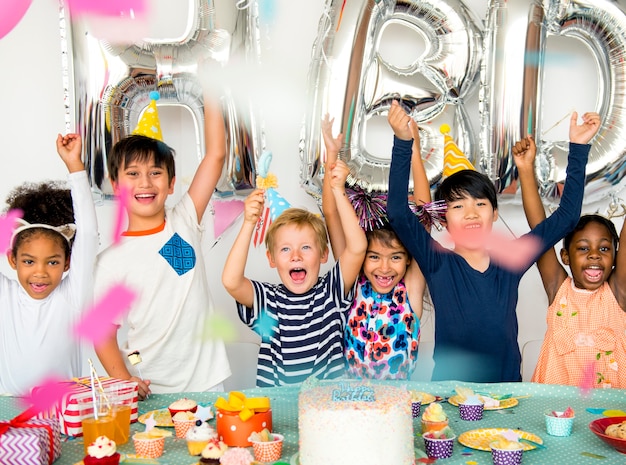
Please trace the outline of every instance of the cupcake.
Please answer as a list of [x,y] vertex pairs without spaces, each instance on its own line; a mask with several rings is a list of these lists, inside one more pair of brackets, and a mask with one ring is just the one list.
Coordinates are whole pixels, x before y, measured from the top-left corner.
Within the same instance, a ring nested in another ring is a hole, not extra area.
[[177,413],[181,411],[187,411],[195,413],[197,409],[197,402],[191,399],[186,398],[182,398],[172,403],[167,407],[172,417]]
[[432,403],[426,407],[422,416],[422,433],[441,430],[448,426],[448,421],[447,416],[443,410],[441,404],[437,403]]
[[105,436],[99,436],[88,448],[88,455],[83,459],[84,465],[118,465],[120,460],[120,455],[116,450],[116,443]]
[[188,430],[185,436],[187,443],[188,451],[190,455],[195,456],[201,455],[202,450],[206,447],[210,440],[217,438],[217,434],[213,428],[206,422],[202,422],[201,420],[197,420],[196,425]]
[[154,458],[160,457],[163,453],[165,441],[165,437],[169,437],[173,434],[171,432],[156,428],[150,430],[145,432],[138,432],[133,435],[133,441],[137,455],[141,457]]
[[226,450],[222,456],[220,460],[220,465],[251,465],[254,460],[253,456],[247,448],[235,447]]
[[175,434],[177,438],[185,438],[186,434],[190,428],[196,425],[196,419],[195,414],[189,411],[180,411],[175,414],[172,418],[175,430]]
[[517,465],[521,464],[523,455],[523,446],[519,441],[517,435],[514,433],[508,434],[504,433],[497,436],[495,440],[490,443],[492,458],[494,465]]
[[209,442],[204,448],[201,453],[200,464],[219,465],[220,459],[228,448],[228,446],[223,442],[215,438],[210,440]]
[[282,452],[284,438],[281,434],[271,433],[268,429],[264,429],[260,432],[253,432],[248,439],[252,444],[255,460],[264,463],[274,462],[280,459]]

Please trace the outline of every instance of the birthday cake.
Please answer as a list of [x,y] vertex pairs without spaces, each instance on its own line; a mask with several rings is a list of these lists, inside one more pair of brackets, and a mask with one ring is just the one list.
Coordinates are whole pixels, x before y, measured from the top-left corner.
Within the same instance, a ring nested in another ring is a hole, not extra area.
[[385,385],[378,385],[354,382],[340,382],[336,384],[303,387],[299,396],[299,465],[336,465],[352,463],[362,465],[379,465],[383,464],[404,465],[413,465],[415,462],[410,394],[406,389]]

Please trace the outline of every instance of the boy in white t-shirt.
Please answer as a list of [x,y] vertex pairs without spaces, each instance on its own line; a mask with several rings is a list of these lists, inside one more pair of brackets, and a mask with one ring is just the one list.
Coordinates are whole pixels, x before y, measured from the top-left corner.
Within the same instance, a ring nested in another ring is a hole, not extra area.
[[[109,174],[115,191],[126,190],[128,194],[128,230],[123,233],[119,244],[111,246],[99,254],[96,266],[95,282],[97,292],[103,294],[113,283],[122,283],[137,292],[137,297],[125,319],[128,330],[127,341],[123,348],[118,346],[116,326],[110,337],[95,348],[99,358],[110,377],[138,381],[140,398],[144,398],[152,392],[158,393],[221,390],[223,382],[231,373],[224,345],[220,340],[202,338],[207,317],[213,314],[213,305],[209,291],[201,247],[202,230],[200,222],[221,174],[226,152],[224,121],[219,107],[208,100],[205,104],[205,127],[206,153],[199,165],[188,190],[173,208],[165,208],[165,202],[174,189],[175,175],[173,150],[160,140],[142,135],[132,135],[116,143],[108,159]],[[133,375],[133,369],[126,354],[138,350],[142,356],[141,373],[143,379]]]

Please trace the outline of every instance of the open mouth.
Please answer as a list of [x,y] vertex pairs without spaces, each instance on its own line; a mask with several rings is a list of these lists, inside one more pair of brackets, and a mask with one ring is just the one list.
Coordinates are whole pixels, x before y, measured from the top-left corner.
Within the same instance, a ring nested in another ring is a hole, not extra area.
[[156,196],[153,194],[137,194],[134,196],[137,202],[142,203],[150,203]]
[[390,287],[393,282],[394,278],[391,276],[385,276],[375,275],[375,281],[378,287],[380,287],[385,288]]
[[590,267],[583,270],[583,273],[587,280],[591,282],[598,282],[602,280],[603,275],[603,271],[601,268],[595,267]]
[[290,270],[289,274],[293,282],[297,284],[303,283],[306,277],[306,270],[300,268],[296,268],[291,270]]

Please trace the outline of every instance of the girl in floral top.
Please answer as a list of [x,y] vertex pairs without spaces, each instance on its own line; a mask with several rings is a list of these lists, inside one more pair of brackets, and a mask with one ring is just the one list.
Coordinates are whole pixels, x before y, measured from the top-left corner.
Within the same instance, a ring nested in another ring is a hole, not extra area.
[[[410,379],[417,362],[420,327],[426,283],[420,269],[390,227],[372,228],[373,223],[384,224],[384,219],[363,218],[362,227],[367,228],[368,248],[356,289],[355,299],[349,313],[344,334],[344,351],[347,362],[349,375],[356,378],[397,379]],[[322,206],[334,255],[338,257],[345,246],[346,239],[338,219],[334,201],[325,176],[322,195]],[[416,202],[422,204],[430,202],[430,188],[422,162],[418,146],[414,146],[412,167],[414,180]],[[327,114],[322,123],[322,128],[326,149],[326,172],[330,172],[335,163],[343,141],[343,135],[332,138],[332,120]],[[417,125],[395,101],[389,111],[389,118],[403,118],[414,134],[418,131]]]

